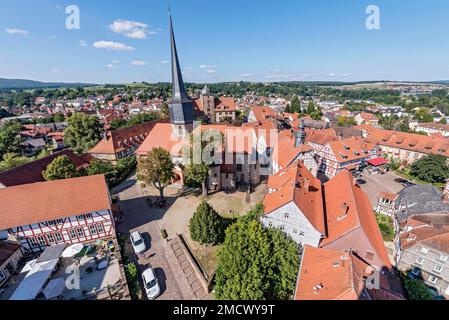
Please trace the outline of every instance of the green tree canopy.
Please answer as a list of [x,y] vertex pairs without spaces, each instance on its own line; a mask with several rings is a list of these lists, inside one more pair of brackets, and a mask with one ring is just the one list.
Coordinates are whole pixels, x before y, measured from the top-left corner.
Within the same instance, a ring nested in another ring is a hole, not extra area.
[[447,163],[447,158],[443,156],[439,155],[428,155],[418,160],[412,164],[410,174],[420,180],[430,183],[441,183],[446,181],[449,177],[449,167]]
[[193,240],[198,242],[203,245],[216,245],[223,241],[224,235],[224,227],[223,218],[216,212],[212,206],[208,204],[206,200],[203,200],[198,207],[190,221],[189,227],[191,236]]
[[68,120],[68,126],[65,130],[65,142],[69,144],[75,152],[79,154],[84,153],[91,149],[99,142],[101,134],[101,126],[97,117],[95,116],[89,116],[82,113],[74,113]]
[[32,159],[18,155],[19,154],[9,153],[8,153],[3,156],[3,161],[0,162],[0,172],[4,171],[29,162],[33,160]]
[[286,299],[291,298],[294,291],[300,260],[300,249],[292,239],[285,236],[279,229],[264,229],[259,219],[263,208],[259,206],[227,229],[224,243],[218,255],[215,291],[217,299],[228,300],[252,300],[275,299]]
[[139,158],[137,168],[137,176],[139,180],[152,185],[159,190],[161,200],[165,199],[164,198],[164,190],[172,181],[174,177],[174,169],[175,167],[171,159],[170,153],[162,148],[156,148],[151,150],[146,157]]
[[21,139],[19,133],[22,127],[20,123],[14,122],[7,122],[4,126],[0,128],[0,159],[3,158],[5,154],[10,153],[18,153],[20,150]]
[[434,298],[433,297],[429,289],[423,282],[418,279],[414,279],[406,278],[404,280],[404,288],[407,294],[409,300],[431,300]]
[[58,157],[51,163],[47,166],[46,170],[44,170],[42,174],[45,180],[50,181],[67,179],[77,177],[78,175],[75,165],[66,155]]
[[87,167],[87,174],[90,175],[105,175],[106,180],[108,184],[115,178],[116,171],[115,169],[110,162],[97,159],[95,159],[90,162],[88,169]]

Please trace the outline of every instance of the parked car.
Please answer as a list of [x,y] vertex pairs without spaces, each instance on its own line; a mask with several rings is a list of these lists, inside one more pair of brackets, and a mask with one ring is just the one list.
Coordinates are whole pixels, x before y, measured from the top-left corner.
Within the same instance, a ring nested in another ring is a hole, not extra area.
[[356,181],[358,185],[363,185],[367,183],[367,181],[363,179],[357,179]]
[[403,183],[408,182],[406,179],[401,178],[398,178],[394,179],[395,182],[403,184]]
[[158,280],[155,275],[154,271],[151,267],[149,268],[143,272],[142,277],[143,282],[145,290],[147,297],[149,300],[153,300],[157,298],[160,294],[160,288]]
[[146,251],[147,249],[144,241],[142,236],[139,231],[138,233],[137,231],[131,234],[130,238],[132,246],[136,254],[140,254]]

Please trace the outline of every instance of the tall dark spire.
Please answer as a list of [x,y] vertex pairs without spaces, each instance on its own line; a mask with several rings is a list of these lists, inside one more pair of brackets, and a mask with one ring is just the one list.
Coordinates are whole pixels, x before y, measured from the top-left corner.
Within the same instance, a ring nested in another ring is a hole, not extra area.
[[172,75],[173,92],[171,103],[188,102],[192,101],[188,97],[186,93],[182,75],[177,51],[175,38],[174,34],[172,17],[170,13],[170,26],[171,48],[171,53]]
[[170,12],[170,27],[171,49],[172,82],[172,87],[173,87],[171,100],[169,100],[170,110],[171,122],[178,125],[189,124],[193,123],[194,118],[193,109],[193,103],[191,99],[187,96],[184,84],[179,61],[173,27],[172,17]]

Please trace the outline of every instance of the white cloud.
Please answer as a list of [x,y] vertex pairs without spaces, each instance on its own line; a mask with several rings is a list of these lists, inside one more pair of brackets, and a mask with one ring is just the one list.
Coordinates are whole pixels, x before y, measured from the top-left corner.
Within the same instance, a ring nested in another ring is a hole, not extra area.
[[162,64],[168,64],[168,61],[167,60],[163,60],[159,62]]
[[18,34],[16,35],[29,35],[29,31],[21,29],[13,28],[8,28],[4,30],[6,31],[5,32],[12,35]]
[[59,71],[59,69],[52,69],[53,74],[54,73],[58,73]]
[[330,77],[334,77],[335,75],[335,73],[330,73],[329,75]]
[[87,41],[83,40],[80,40],[79,42],[80,46],[85,47],[89,46],[88,45]]
[[119,60],[112,60],[113,65],[114,64],[118,64],[119,62]]
[[131,62],[131,65],[136,66],[146,66],[146,62],[144,61],[139,60],[135,60]]
[[212,69],[207,69],[206,72],[210,74],[216,73],[216,70]]
[[129,38],[138,39],[145,39],[149,36],[159,33],[159,28],[155,31],[149,30],[149,26],[147,24],[140,22],[126,20],[118,19],[113,22],[113,24],[109,25],[110,30],[114,32],[114,33],[118,33],[123,35]]
[[105,67],[112,69],[112,68],[116,68],[116,65],[114,64],[107,64],[107,66]]
[[248,73],[243,73],[245,74],[240,74],[239,77],[252,77],[252,74]]
[[204,69],[215,69],[216,67],[216,65],[208,65],[204,64],[199,66],[201,67],[199,68]]
[[117,51],[130,51],[134,50],[134,47],[123,44],[118,42],[110,41],[98,41],[93,44],[94,48],[103,49]]

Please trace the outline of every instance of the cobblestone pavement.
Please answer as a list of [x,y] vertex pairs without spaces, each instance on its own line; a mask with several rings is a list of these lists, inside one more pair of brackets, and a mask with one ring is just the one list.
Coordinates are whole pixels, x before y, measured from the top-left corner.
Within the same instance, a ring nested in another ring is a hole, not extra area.
[[151,210],[147,205],[145,199],[141,186],[135,182],[135,177],[131,177],[125,183],[126,189],[120,186],[112,191],[119,191],[120,202],[117,202],[124,214],[124,218],[123,222],[117,225],[117,231],[123,234],[128,238],[130,233],[137,231],[141,232],[148,249],[142,256],[135,256],[139,271],[139,274],[151,265],[154,269],[160,284],[162,293],[157,300],[189,300],[196,299],[175,256],[168,243],[162,237],[158,222],[161,218],[155,210]]

